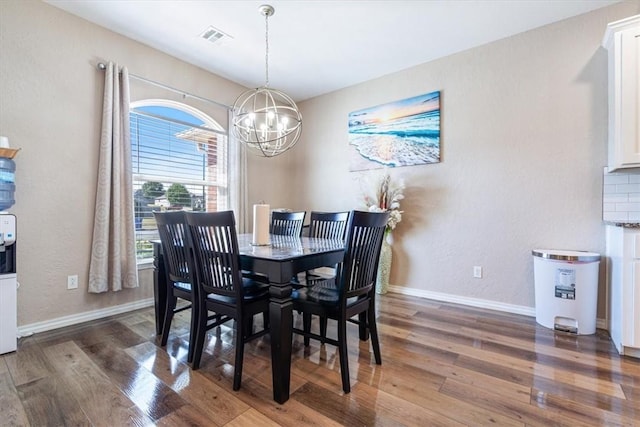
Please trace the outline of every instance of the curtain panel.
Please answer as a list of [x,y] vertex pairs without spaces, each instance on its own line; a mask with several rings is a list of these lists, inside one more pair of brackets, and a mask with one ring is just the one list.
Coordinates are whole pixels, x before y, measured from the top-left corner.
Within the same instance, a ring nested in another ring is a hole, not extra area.
[[228,174],[230,206],[234,213],[236,219],[237,233],[243,233],[250,232],[250,222],[252,219],[249,213],[248,200],[247,159],[247,153],[244,145],[237,141],[234,134],[232,120],[233,114],[232,110],[229,110],[228,117],[228,132],[229,160]]
[[129,76],[125,66],[120,71],[116,63],[109,62],[106,67],[105,74],[102,126],[99,149],[99,163],[96,196],[94,225],[88,289],[89,293],[100,293],[138,287],[138,276],[135,249],[134,209],[133,198],[129,111]]

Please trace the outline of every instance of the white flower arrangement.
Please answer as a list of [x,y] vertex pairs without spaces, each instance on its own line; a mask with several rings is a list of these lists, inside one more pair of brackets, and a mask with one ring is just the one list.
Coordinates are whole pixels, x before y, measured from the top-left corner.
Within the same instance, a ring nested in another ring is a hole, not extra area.
[[393,183],[389,174],[385,173],[377,184],[365,190],[364,201],[367,210],[371,212],[390,212],[386,231],[388,232],[396,228],[397,224],[401,222],[403,211],[400,210],[400,200],[404,199],[404,191],[405,187],[403,179]]

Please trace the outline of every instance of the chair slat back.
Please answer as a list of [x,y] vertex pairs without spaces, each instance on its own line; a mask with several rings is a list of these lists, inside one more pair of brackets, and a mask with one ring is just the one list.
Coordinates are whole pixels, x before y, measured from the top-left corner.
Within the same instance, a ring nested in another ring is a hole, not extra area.
[[188,211],[185,215],[189,233],[190,243],[192,247],[195,261],[195,268],[199,285],[206,295],[212,293],[242,299],[242,280],[240,268],[240,261],[237,236],[235,226],[235,220],[233,211],[224,211],[222,212],[209,212],[193,213]]
[[389,215],[389,212],[371,212],[353,211],[347,237],[347,247],[343,263],[339,267],[339,273],[343,302],[347,299],[355,296],[362,295],[372,291],[374,287],[377,273],[379,257],[385,230]]
[[306,213],[305,211],[299,212],[283,212],[273,211],[271,217],[270,233],[277,235],[296,236],[298,237],[302,235],[302,229]]
[[187,239],[185,218],[183,210],[174,212],[154,212],[154,215],[161,241],[167,277],[174,282],[178,282],[191,283],[189,271],[189,253]]
[[318,212],[312,211],[310,215],[309,237],[315,238],[338,239],[344,240],[347,228],[349,217],[349,212]]

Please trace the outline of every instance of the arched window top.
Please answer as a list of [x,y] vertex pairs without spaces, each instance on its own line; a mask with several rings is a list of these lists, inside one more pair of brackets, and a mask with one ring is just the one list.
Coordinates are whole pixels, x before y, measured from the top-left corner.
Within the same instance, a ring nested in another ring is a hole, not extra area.
[[[149,113],[166,117],[172,117],[184,122],[197,126],[201,126],[219,131],[225,131],[223,127],[209,116],[201,111],[189,105],[175,101],[166,99],[148,99],[132,102],[130,105],[130,110],[142,111]],[[195,119],[200,121],[198,124]]]

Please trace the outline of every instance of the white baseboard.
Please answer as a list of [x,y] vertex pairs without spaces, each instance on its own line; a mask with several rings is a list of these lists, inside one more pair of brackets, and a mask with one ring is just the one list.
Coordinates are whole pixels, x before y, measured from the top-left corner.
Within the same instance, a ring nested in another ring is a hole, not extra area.
[[[420,297],[433,300],[459,304],[468,306],[481,308],[510,313],[523,315],[531,317],[535,317],[535,308],[504,303],[488,300],[466,297],[455,295],[410,288],[394,285],[389,285],[389,291],[405,295]],[[608,330],[608,322],[604,319],[596,319],[596,328]]]
[[640,358],[640,349],[628,347],[623,347],[623,354],[626,356],[628,356],[636,358]]
[[155,305],[154,304],[154,298],[149,298],[124,304],[86,312],[61,317],[45,321],[25,325],[18,327],[18,333],[19,337],[29,336],[29,335],[73,325],[93,320],[99,319]]
[[[18,327],[18,333],[21,337],[77,324],[139,309],[154,306],[154,298],[149,298],[142,300],[106,308],[62,317],[45,321],[25,325]],[[389,291],[391,292],[434,300],[453,303],[475,307],[528,316],[535,317],[535,309],[530,307],[508,304],[487,300],[422,290],[393,285],[389,285]],[[596,328],[608,330],[608,322],[604,319],[597,319]]]

